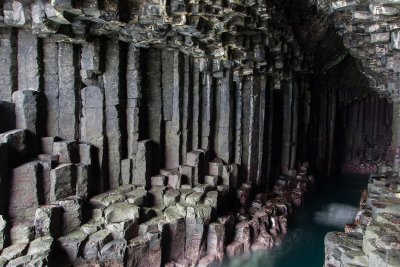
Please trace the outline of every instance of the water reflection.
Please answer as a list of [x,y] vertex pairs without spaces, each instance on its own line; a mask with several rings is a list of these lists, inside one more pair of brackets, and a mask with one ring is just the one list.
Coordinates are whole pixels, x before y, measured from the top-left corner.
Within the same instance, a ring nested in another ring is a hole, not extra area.
[[342,227],[346,224],[353,222],[357,211],[357,207],[345,204],[337,203],[333,203],[323,207],[323,210],[315,212],[314,217],[314,222],[321,225],[337,227]]
[[339,179],[330,181],[326,181],[319,186],[317,191],[314,196],[309,197],[305,207],[289,220],[289,229],[288,233],[284,238],[281,244],[270,251],[260,252],[231,259],[225,262],[223,266],[230,267],[319,267],[323,266],[324,258],[324,238],[326,233],[330,231],[343,231],[344,224],[353,222],[357,208],[362,189],[367,185],[367,176],[343,176]]

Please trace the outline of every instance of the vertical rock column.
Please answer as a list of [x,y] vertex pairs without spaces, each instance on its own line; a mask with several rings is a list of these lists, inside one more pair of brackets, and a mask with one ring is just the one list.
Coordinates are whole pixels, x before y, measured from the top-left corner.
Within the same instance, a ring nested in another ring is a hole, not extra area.
[[179,73],[179,50],[162,50],[162,83],[163,105],[163,119],[165,122],[165,152],[164,150],[165,168],[170,169],[178,167],[181,161],[181,117],[181,102],[182,104],[181,87]]
[[192,58],[193,63],[192,64],[193,68],[192,79],[193,87],[191,91],[193,101],[192,110],[192,149],[195,150],[199,149],[201,145],[201,103],[202,105],[201,98],[201,93],[202,91],[200,87],[200,63],[202,59],[198,58]]
[[106,67],[103,75],[105,102],[105,122],[107,155],[109,188],[117,188],[121,182],[122,139],[122,133],[121,128],[123,116],[122,110],[122,91],[120,78],[121,78],[121,47],[119,41],[114,41],[108,40],[106,47]]
[[136,48],[131,44],[128,49],[128,58],[126,80],[127,78],[127,108],[126,112],[127,120],[127,150],[128,158],[132,158],[136,155],[138,147],[139,135],[139,116],[141,96],[141,76],[139,63],[140,55],[140,50]]
[[264,150],[266,138],[265,139],[266,133],[265,119],[266,115],[266,102],[267,88],[266,90],[267,82],[266,75],[260,73],[259,78],[260,87],[259,96],[260,96],[259,105],[258,116],[255,117],[258,118],[259,130],[257,138],[258,140],[257,146],[258,154],[257,166],[256,183],[259,186],[263,186],[264,189],[266,183],[265,178],[265,167],[264,154],[266,151]]
[[212,79],[211,73],[207,72],[203,72],[201,75],[201,84],[202,88],[201,95],[201,102],[200,106],[201,110],[201,137],[200,142],[201,140],[201,148],[205,150],[210,150],[211,134],[211,118],[213,110],[212,111],[213,104],[212,106],[213,101],[212,84],[213,80]]
[[242,175],[243,179],[247,180],[250,176],[250,162],[252,161],[251,146],[251,141],[252,125],[251,121],[252,116],[254,116],[252,92],[253,88],[253,75],[247,75],[242,79],[244,79],[243,83],[242,110],[242,136],[243,140],[242,145],[242,160],[241,167]]
[[27,129],[27,139],[26,144],[28,148],[29,156],[37,154],[39,149],[38,142],[38,136],[41,129],[41,126],[39,122],[39,103],[40,93],[36,91],[32,90],[23,90],[14,92],[12,98],[15,105],[15,113],[16,129]]
[[98,156],[93,159],[92,163],[93,177],[98,177],[93,183],[98,186],[94,188],[96,192],[102,192],[104,189],[104,136],[105,132],[104,127],[104,92],[97,86],[89,86],[81,89],[82,109],[82,116],[80,130],[81,140],[89,143],[94,146],[94,154]]
[[60,111],[59,102],[59,77],[58,54],[58,43],[52,40],[44,39],[43,44],[44,86],[44,91],[46,111],[46,121],[45,125],[46,129],[46,136],[59,136],[59,115]]
[[217,115],[217,132],[215,148],[216,153],[217,157],[222,159],[226,163],[231,163],[233,158],[232,155],[232,145],[233,133],[232,120],[233,106],[232,95],[231,91],[233,87],[232,86],[232,74],[231,69],[226,69],[224,75],[222,79],[218,80],[217,87],[216,111]]
[[282,170],[283,174],[288,175],[290,170],[291,140],[292,115],[292,107],[293,89],[291,80],[288,81],[284,80],[282,85],[283,95],[283,118],[282,141]]
[[143,139],[151,139],[154,143],[153,147],[154,151],[153,156],[154,154],[154,170],[159,169],[163,165],[162,140],[163,135],[162,118],[162,98],[161,75],[161,50],[157,49],[150,49],[140,55],[145,65],[146,75],[142,76],[144,81],[143,83],[147,89],[142,91],[143,99],[143,112],[141,116],[141,130],[144,136],[139,138]]
[[41,50],[41,43],[40,39],[36,37],[29,31],[19,30],[18,33],[18,54],[17,58],[18,62],[18,90],[27,90],[27,89],[39,91],[41,88],[40,80],[41,76],[40,56]]
[[13,169],[12,176],[9,187],[9,206],[8,211],[10,219],[31,219],[35,216],[35,211],[39,204],[39,195],[38,188],[41,170],[39,162],[31,162],[26,164],[22,165],[17,168]]
[[59,77],[59,136],[67,140],[78,139],[79,121],[79,83],[78,74],[79,76],[78,67],[78,53],[77,48],[74,44],[60,42],[59,45],[58,55]]
[[0,30],[0,86],[0,100],[7,101],[11,101],[12,93],[17,90],[17,40],[15,30],[2,28]]
[[193,97],[192,93],[193,89],[193,80],[191,76],[193,72],[192,59],[187,55],[183,55],[183,66],[180,68],[183,73],[183,85],[182,116],[182,145],[181,158],[182,162],[186,162],[186,153],[192,150],[192,124],[193,102]]
[[235,127],[234,142],[234,149],[235,147],[234,156],[234,163],[238,165],[242,164],[241,163],[242,153],[242,75],[239,74],[239,71],[235,71],[234,73],[233,80],[234,78],[235,96],[234,105],[235,109],[234,110],[235,114],[234,123]]
[[129,184],[132,180],[133,170],[135,166],[135,159],[138,151],[139,135],[140,109],[142,96],[141,91],[141,82],[140,59],[140,49],[135,48],[132,44],[130,44],[127,53],[127,61],[126,80],[127,84],[126,117],[126,121],[127,139],[126,137],[127,155],[128,158],[121,161],[121,180],[122,184]]

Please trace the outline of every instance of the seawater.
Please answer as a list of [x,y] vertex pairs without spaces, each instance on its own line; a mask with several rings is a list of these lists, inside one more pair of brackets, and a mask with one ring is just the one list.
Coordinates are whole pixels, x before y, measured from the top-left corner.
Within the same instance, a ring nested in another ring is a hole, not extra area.
[[309,194],[303,207],[297,210],[293,216],[289,218],[288,232],[280,244],[270,251],[253,253],[249,255],[229,259],[223,264],[226,267],[322,267],[324,262],[324,238],[326,233],[332,231],[344,231],[344,224],[353,222],[356,211],[357,211],[362,190],[367,188],[368,176],[362,175],[342,175],[334,178],[327,178],[318,180],[313,193]]

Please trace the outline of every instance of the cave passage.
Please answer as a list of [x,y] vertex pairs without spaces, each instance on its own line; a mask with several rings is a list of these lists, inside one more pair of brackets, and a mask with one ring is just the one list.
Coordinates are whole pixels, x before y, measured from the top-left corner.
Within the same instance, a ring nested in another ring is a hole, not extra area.
[[[202,267],[224,264],[243,264],[237,257],[252,265],[255,260],[264,266],[272,258],[277,266],[284,266],[291,257],[307,267],[322,262],[322,248],[325,244],[325,267],[352,266],[398,266],[400,186],[397,177],[400,164],[399,68],[400,32],[398,0],[365,1],[335,0],[170,0],[166,1],[150,0],[5,0],[0,3],[0,266],[29,266]],[[345,233],[329,232],[322,243],[325,232],[345,227]],[[358,175],[369,176],[367,191],[359,191],[367,182]],[[355,197],[363,199],[357,208]],[[344,243],[349,250],[338,250]]]

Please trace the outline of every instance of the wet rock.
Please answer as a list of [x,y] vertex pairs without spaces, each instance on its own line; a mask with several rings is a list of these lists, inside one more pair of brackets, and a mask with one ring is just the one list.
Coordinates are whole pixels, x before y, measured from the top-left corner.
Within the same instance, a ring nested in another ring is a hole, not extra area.
[[234,239],[237,241],[238,241],[243,244],[243,248],[245,252],[248,252],[250,249],[250,244],[251,238],[250,227],[248,223],[246,222],[239,222],[235,227],[235,235]]
[[163,244],[168,244],[163,247],[163,254],[165,250],[166,258],[172,260],[176,261],[184,257],[186,232],[186,220],[178,215],[168,217],[168,223],[166,227],[164,239]]
[[143,236],[139,236],[130,240],[128,243],[126,251],[127,266],[130,267],[149,266],[147,257],[149,252],[149,244],[150,242],[148,238]]
[[206,239],[205,226],[204,219],[198,218],[186,218],[186,236],[185,253],[185,257],[189,259],[199,259],[205,253],[206,247]]
[[243,243],[242,243],[238,241],[233,241],[233,242],[229,244],[226,248],[226,253],[228,257],[233,257],[237,256],[242,255],[244,251],[244,247]]
[[211,223],[208,228],[207,241],[207,253],[211,254],[218,255],[218,257],[222,258],[224,254],[225,236],[225,228],[223,224],[219,223]]
[[197,266],[205,267],[212,266],[218,262],[217,256],[213,254],[208,254],[210,255],[205,256],[199,260]]

